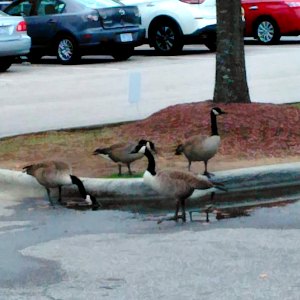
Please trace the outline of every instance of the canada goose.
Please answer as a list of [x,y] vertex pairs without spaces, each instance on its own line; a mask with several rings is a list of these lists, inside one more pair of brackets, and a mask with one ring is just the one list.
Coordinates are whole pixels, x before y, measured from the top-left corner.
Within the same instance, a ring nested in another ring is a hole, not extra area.
[[[176,221],[180,218],[182,218],[183,222],[186,222],[185,207],[185,202],[187,198],[191,196],[194,190],[201,189],[207,189],[215,187],[220,189],[227,190],[221,187],[223,185],[220,183],[216,183],[209,180],[205,177],[198,177],[189,172],[167,169],[156,172],[155,165],[155,161],[154,157],[144,141],[142,141],[135,147],[134,153],[143,153],[147,157],[148,161],[148,166],[144,174],[143,178],[145,183],[159,193],[168,196],[173,197],[176,201],[176,208],[174,217],[166,219],[169,220],[174,220]],[[180,206],[182,210],[182,214],[179,218],[178,214]]]
[[62,186],[75,184],[78,188],[80,194],[87,204],[92,205],[93,208],[98,208],[99,205],[95,197],[87,193],[85,188],[81,180],[77,177],[71,174],[71,168],[67,163],[59,161],[47,161],[25,166],[23,169],[24,172],[36,178],[39,183],[46,188],[47,193],[50,204],[54,206],[50,193],[50,188],[59,188],[59,196],[58,200],[61,204],[61,198]]
[[137,144],[138,143],[129,142],[127,143],[122,143],[114,144],[109,147],[105,148],[100,148],[96,149],[93,153],[95,155],[99,155],[105,158],[118,164],[118,176],[122,176],[122,164],[126,164],[128,168],[129,174],[132,175],[132,172],[130,166],[131,163],[143,157],[143,153],[131,153]]
[[192,161],[203,161],[205,168],[203,175],[210,177],[211,173],[208,172],[207,168],[208,160],[214,156],[218,150],[220,143],[220,137],[218,133],[217,122],[217,116],[227,113],[223,111],[218,107],[213,107],[210,112],[211,120],[211,136],[196,135],[188,138],[183,144],[178,145],[175,154],[177,155],[184,154],[188,160],[188,169],[190,172]]

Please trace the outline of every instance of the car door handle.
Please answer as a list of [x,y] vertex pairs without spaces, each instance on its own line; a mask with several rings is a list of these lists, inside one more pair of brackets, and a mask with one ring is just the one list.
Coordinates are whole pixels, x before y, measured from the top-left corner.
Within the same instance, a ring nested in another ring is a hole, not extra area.
[[258,6],[253,6],[249,7],[249,10],[257,10],[258,8]]
[[51,19],[50,19],[46,22],[49,23],[53,23],[51,24],[56,23],[56,20],[52,19]]

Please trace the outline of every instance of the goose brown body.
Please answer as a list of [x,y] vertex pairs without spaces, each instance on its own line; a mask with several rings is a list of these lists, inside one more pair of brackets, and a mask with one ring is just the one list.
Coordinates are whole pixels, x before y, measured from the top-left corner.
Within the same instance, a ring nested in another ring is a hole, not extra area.
[[185,155],[188,161],[188,170],[190,171],[192,161],[203,161],[205,166],[204,175],[210,176],[210,175],[207,169],[207,165],[209,160],[214,157],[217,152],[219,148],[221,139],[218,132],[217,123],[217,116],[226,113],[217,107],[212,108],[210,113],[211,117],[211,136],[201,134],[192,136],[187,138],[184,143],[177,146],[175,154],[179,156],[182,152]]
[[148,161],[148,165],[147,169],[144,174],[143,178],[145,183],[157,192],[163,195],[173,198],[176,203],[176,208],[174,217],[168,219],[178,221],[178,214],[180,205],[182,209],[182,213],[181,217],[184,222],[186,221],[185,210],[185,202],[187,198],[191,196],[194,191],[198,189],[208,189],[221,186],[222,184],[215,183],[211,181],[206,177],[199,177],[189,172],[179,170],[167,169],[156,171],[155,161],[154,157],[151,152],[148,148],[144,141],[139,143],[136,147],[134,151],[142,153],[147,157]]
[[182,151],[187,158],[190,162],[195,161],[207,161],[213,157],[217,152],[219,148],[220,142],[220,136],[216,135],[210,136],[200,135],[196,135],[186,139],[184,144],[182,146]]
[[150,186],[159,193],[168,196],[172,197],[176,199],[185,199],[191,196],[194,190],[201,189],[208,189],[214,187],[214,184],[205,177],[200,177],[196,176],[191,173],[178,170],[165,169],[163,170],[159,170],[154,177],[147,171],[144,174],[144,182]]
[[72,171],[70,165],[64,162],[60,161],[46,161],[26,166],[23,169],[27,174],[33,176],[41,185],[45,187],[48,195],[49,202],[54,206],[50,193],[50,188],[59,188],[59,196],[58,201],[61,202],[61,187],[74,184],[78,187],[79,192],[81,196],[86,202],[88,204],[93,206],[93,208],[98,208],[99,205],[95,197],[87,193],[85,188],[82,182],[79,178],[74,175],[72,175]]
[[46,161],[24,167],[26,173],[36,178],[37,181],[42,185],[48,188],[56,188],[63,185],[69,185],[73,183],[70,177],[72,173],[71,167],[67,163],[59,161]]
[[129,173],[129,174],[133,174],[130,167],[131,163],[143,157],[143,154],[139,153],[131,153],[137,144],[138,143],[129,142],[127,143],[120,143],[114,144],[109,147],[105,148],[99,148],[95,150],[93,154],[95,155],[99,155],[114,162],[118,164],[119,171],[119,175],[123,174],[122,173],[121,170],[122,164],[123,164],[127,165]]

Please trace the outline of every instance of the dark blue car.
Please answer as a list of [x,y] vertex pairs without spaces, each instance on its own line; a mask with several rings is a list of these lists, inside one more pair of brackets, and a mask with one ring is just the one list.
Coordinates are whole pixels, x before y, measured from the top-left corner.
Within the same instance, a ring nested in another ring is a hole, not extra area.
[[141,26],[141,19],[139,11],[136,6],[126,6],[119,2],[112,0],[17,0],[12,3],[4,10],[7,14],[14,15],[20,15],[24,17],[27,23],[28,29],[28,34],[32,40],[32,46],[29,57],[32,61],[40,59],[43,55],[56,55],[59,61],[63,64],[72,64],[77,62],[82,55],[93,54],[108,54],[113,56],[117,60],[127,60],[133,53],[134,47],[143,44],[145,35],[145,31]]

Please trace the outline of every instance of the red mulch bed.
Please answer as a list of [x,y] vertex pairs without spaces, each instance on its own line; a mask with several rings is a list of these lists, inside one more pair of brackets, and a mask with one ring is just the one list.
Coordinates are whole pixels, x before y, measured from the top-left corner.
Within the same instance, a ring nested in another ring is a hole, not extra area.
[[[280,105],[252,103],[250,104],[222,104],[218,105],[229,114],[218,117],[218,127],[222,142],[219,154],[245,158],[250,157],[252,158],[264,156],[273,157],[281,157],[287,155],[300,155],[300,109],[289,105]],[[181,141],[186,137],[196,134],[210,134],[210,109],[215,105],[210,101],[204,102],[175,105],[162,110],[143,120],[129,124],[124,125],[119,128],[119,136],[129,136],[136,139],[143,137],[152,140],[166,150],[171,145],[172,149]]]

